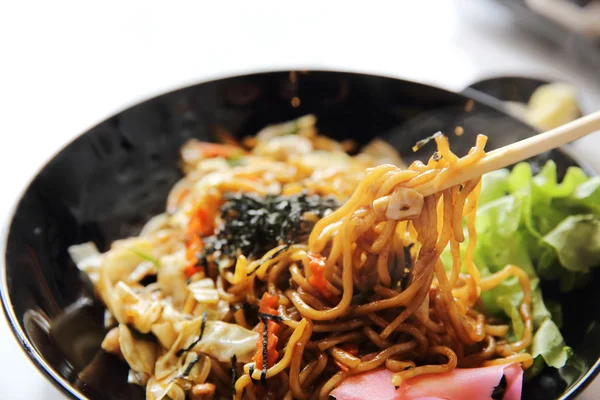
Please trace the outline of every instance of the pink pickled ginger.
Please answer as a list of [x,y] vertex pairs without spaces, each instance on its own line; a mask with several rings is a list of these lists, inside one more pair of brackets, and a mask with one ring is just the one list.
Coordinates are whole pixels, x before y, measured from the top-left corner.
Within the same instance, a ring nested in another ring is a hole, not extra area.
[[384,400],[490,400],[494,390],[504,375],[507,384],[503,400],[520,400],[521,396],[523,371],[519,364],[514,363],[503,365],[464,369],[458,368],[448,373],[423,375],[407,380],[397,390],[391,383],[392,372],[383,368],[349,377],[343,381],[331,394],[337,400],[368,400],[373,399]]

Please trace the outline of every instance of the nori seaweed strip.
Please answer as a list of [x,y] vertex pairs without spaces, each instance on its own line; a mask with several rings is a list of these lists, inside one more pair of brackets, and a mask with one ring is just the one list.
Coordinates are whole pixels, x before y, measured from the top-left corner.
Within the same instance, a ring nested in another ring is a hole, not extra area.
[[235,353],[231,358],[232,379],[231,382],[233,395],[237,395],[236,394],[235,384],[237,380],[237,365],[236,367],[237,361],[237,357]]
[[412,260],[410,252],[412,248],[414,245],[414,243],[410,243],[408,246],[404,247],[405,267],[406,269],[410,269],[412,266]]
[[267,258],[264,262],[258,265],[255,269],[248,273],[247,272],[247,276],[250,276],[260,268],[264,263],[273,259],[278,256],[285,251],[289,249],[290,245],[291,244],[286,244],[286,245]]
[[198,363],[200,359],[200,355],[197,355],[195,359],[188,364],[188,365],[182,374],[176,378],[184,378],[188,376],[194,366]]
[[153,342],[157,341],[155,336],[152,332],[144,333],[143,333],[138,330],[131,324],[127,324],[127,326],[130,330],[133,337],[139,340],[149,341]]
[[430,141],[434,139],[438,136],[442,135],[442,131],[438,131],[432,135],[416,142],[414,146],[412,147],[412,151],[415,152],[422,148],[425,145]]
[[262,317],[261,320],[263,324],[262,351],[263,367],[260,380],[263,385],[266,383],[266,375],[268,367],[268,321]]
[[200,334],[197,340],[196,340],[186,348],[185,349],[181,349],[175,354],[178,358],[186,352],[188,352],[195,347],[196,343],[197,345],[201,340],[203,336],[206,325],[208,314],[207,312],[204,312],[202,318],[200,333]]
[[249,368],[249,375],[253,384],[257,384],[258,382],[257,380],[253,378],[253,375],[255,368],[254,364],[251,364]]
[[410,272],[412,268],[412,260],[411,256],[410,251],[414,244],[415,243],[412,243],[405,247],[404,248],[404,254],[405,264],[402,273],[402,277],[400,281],[401,283],[402,288],[405,289],[408,283],[408,279]]
[[257,314],[259,319],[264,320],[271,320],[279,323],[283,321],[283,318],[279,315],[275,315],[258,312]]
[[495,400],[501,400],[505,397],[504,396],[507,385],[507,381],[505,376],[503,375],[499,383],[494,389],[492,393],[491,398]]

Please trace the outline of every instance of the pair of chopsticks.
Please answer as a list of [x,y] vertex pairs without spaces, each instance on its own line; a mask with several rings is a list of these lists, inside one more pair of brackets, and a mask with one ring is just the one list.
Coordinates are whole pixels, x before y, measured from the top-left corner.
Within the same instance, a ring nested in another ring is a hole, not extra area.
[[428,196],[475,178],[492,171],[503,168],[574,141],[582,137],[600,130],[600,110],[591,114],[587,115],[558,127],[545,132],[489,152],[469,168],[452,175],[445,181],[436,186],[431,182],[419,187],[418,191],[424,196]]

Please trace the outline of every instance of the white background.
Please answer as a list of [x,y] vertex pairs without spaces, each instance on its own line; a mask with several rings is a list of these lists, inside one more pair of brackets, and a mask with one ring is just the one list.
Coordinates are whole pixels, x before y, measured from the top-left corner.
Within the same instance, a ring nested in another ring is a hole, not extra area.
[[[480,0],[433,0],[384,2],[316,1],[256,1],[233,2],[126,1],[74,2],[48,1],[0,1],[0,217],[5,231],[12,206],[30,178],[48,158],[71,139],[108,116],[138,101],[161,92],[206,79],[244,72],[291,68],[341,69],[396,76],[458,90],[478,79],[498,75],[521,75],[570,80],[582,88],[581,97],[586,110],[600,109],[600,79],[563,55],[544,48],[513,27],[508,15]],[[21,351],[6,325],[4,318],[0,316],[0,399],[62,399],[59,392],[43,379]],[[579,151],[593,163],[599,138],[592,137],[578,144]],[[587,400],[600,397],[600,383],[596,382],[582,397]]]

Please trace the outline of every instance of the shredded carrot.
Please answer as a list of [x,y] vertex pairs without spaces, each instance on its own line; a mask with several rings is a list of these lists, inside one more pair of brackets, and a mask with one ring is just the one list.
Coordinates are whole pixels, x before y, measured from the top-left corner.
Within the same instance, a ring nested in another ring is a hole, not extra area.
[[338,368],[344,372],[348,372],[349,370],[349,368],[345,365],[337,360],[334,360],[335,365],[339,367]]
[[177,196],[176,205],[177,207],[185,198],[190,193],[190,189],[189,188],[185,188],[187,189],[182,190],[178,197]]
[[278,296],[265,292],[262,297],[259,303],[259,312],[276,316],[278,315],[276,308],[278,304]]
[[198,254],[204,249],[204,244],[201,237],[211,233],[213,229],[213,224],[209,219],[208,213],[205,208],[204,208],[199,205],[194,208],[186,233],[186,257],[188,264],[184,271],[186,278],[189,278],[198,272],[202,271],[202,267],[198,265]]
[[198,259],[198,254],[204,249],[204,245],[200,236],[193,233],[188,239],[186,243],[186,258],[188,262],[188,267],[185,268],[184,273],[187,279],[192,276],[196,273],[201,271],[202,267],[197,265],[199,260]]
[[308,280],[317,290],[321,294],[328,299],[332,297],[332,293],[328,290],[327,285],[327,281],[324,274],[325,272],[325,258],[319,254],[310,252],[312,253],[308,253],[309,261],[309,267],[311,274]]
[[190,278],[197,273],[202,271],[204,269],[200,266],[194,265],[190,265],[183,270],[184,274],[188,279]]
[[207,235],[211,233],[213,228],[211,221],[209,220],[208,211],[203,206],[199,205],[194,208],[186,234],[189,236],[194,235]]
[[358,356],[358,346],[354,343],[348,342],[338,346],[341,349],[354,356]]
[[215,129],[218,140],[218,141],[224,144],[237,147],[241,147],[240,143],[239,142],[230,132],[223,128],[219,127]]
[[[256,368],[261,370],[264,368],[263,359],[263,342],[265,326],[266,321],[267,337],[267,368],[275,364],[279,356],[279,354],[276,349],[278,341],[277,333],[280,328],[279,324],[275,321],[270,319],[261,319],[258,329],[259,336],[257,340],[257,351],[253,358],[256,364]],[[276,316],[278,315],[276,308],[277,306],[278,300],[277,296],[268,293],[264,293],[259,303],[259,312],[265,314]]]
[[[354,343],[348,343],[350,342],[341,345],[339,348],[354,356],[358,356],[358,348],[356,344]],[[344,372],[348,372],[349,368],[345,365],[337,360],[334,360],[334,363]]]
[[228,158],[237,155],[243,154],[247,153],[244,150],[237,146],[226,144],[220,144],[205,142],[198,142],[196,145],[201,152],[203,157],[208,158],[221,157]]

